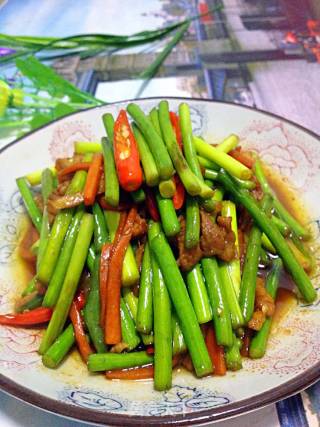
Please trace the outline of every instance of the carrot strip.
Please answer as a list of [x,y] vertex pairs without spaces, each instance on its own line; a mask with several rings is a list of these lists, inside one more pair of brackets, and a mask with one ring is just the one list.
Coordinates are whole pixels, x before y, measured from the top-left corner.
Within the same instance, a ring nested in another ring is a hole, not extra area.
[[86,298],[84,290],[82,290],[76,295],[75,300],[75,302],[77,306],[78,310],[80,310],[81,311],[84,307],[86,302]]
[[[150,379],[154,377],[154,369],[153,365],[148,365],[144,366],[125,369],[117,369],[110,371],[106,371],[106,378],[109,379],[135,380],[144,379]],[[175,355],[172,360],[172,364],[173,368],[179,364],[181,360],[181,355]],[[153,348],[151,345],[149,349]]]
[[121,330],[120,307],[120,295],[121,281],[122,267],[125,254],[131,239],[134,222],[137,214],[137,210],[134,206],[129,212],[123,231],[118,232],[121,225],[121,219],[113,245],[113,249],[109,265],[107,284],[107,293],[105,319],[105,340],[106,344],[116,344],[121,342]]
[[100,304],[101,302],[100,311],[100,325],[104,330],[105,322],[106,299],[107,297],[107,284],[109,264],[112,251],[112,244],[107,243],[103,245],[101,252],[100,265]]
[[152,379],[154,375],[154,369],[153,365],[146,365],[148,366],[137,367],[125,369],[118,369],[106,372],[106,378],[109,379],[136,380],[145,379]]
[[242,151],[240,147],[230,151],[228,154],[235,159],[247,167],[251,169],[252,169],[255,161],[251,155],[251,154],[245,151]]
[[79,170],[89,170],[90,166],[91,166],[91,162],[76,162],[78,163],[74,163],[66,167],[58,172],[58,179],[64,176],[75,172]]
[[98,190],[100,180],[102,173],[102,168],[103,158],[102,154],[98,153],[99,154],[95,154],[89,168],[85,186],[84,193],[84,202],[86,206],[92,205],[94,203]]
[[81,314],[76,302],[74,300],[70,309],[69,315],[74,328],[75,337],[78,348],[82,358],[86,362],[87,362],[89,355],[93,353],[93,352],[87,340],[86,334],[85,334],[83,326]]
[[210,326],[207,331],[206,338],[206,344],[212,363],[214,367],[214,374],[222,376],[226,374],[226,366],[223,346],[221,346],[217,344],[214,330],[213,326]]

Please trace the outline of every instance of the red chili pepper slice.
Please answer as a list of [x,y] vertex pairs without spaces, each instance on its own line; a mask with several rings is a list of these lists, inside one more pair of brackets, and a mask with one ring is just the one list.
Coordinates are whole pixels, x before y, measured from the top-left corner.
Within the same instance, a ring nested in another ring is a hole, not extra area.
[[183,206],[185,199],[185,189],[178,175],[175,175],[174,178],[176,186],[176,190],[172,199],[174,207],[177,211],[179,209]]
[[146,205],[150,215],[152,219],[153,220],[157,222],[160,221],[160,217],[157,206],[156,200],[154,194],[150,190],[146,188],[145,190],[146,192]]
[[128,118],[125,110],[121,110],[115,123],[114,130],[114,155],[116,167],[120,185],[125,191],[135,191],[141,186],[143,179],[142,168],[141,170],[139,153],[133,133],[129,124]]
[[179,118],[177,114],[173,112],[170,112],[170,120],[174,130],[177,141],[178,144],[181,151],[182,151],[183,145],[182,140],[182,136],[179,122]]
[[10,314],[0,315],[0,325],[17,326],[30,326],[39,324],[44,323],[49,321],[52,315],[52,309],[44,307],[39,307],[34,309],[27,312],[15,314]]

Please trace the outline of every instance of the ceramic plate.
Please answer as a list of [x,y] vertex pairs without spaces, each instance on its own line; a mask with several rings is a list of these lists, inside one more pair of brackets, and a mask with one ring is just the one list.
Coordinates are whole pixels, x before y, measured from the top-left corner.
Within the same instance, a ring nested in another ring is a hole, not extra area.
[[[187,372],[174,373],[172,390],[165,392],[154,392],[152,381],[128,382],[106,381],[103,375],[89,375],[76,352],[58,370],[50,370],[43,367],[37,352],[41,334],[38,330],[0,327],[0,386],[6,392],[49,411],[89,422],[119,425],[164,424],[174,423],[181,424],[201,423],[232,416],[255,409],[299,391],[320,377],[320,308],[318,303],[308,306],[299,302],[277,329],[277,333],[272,335],[266,356],[256,361],[245,360],[243,369],[235,373],[230,372],[224,377],[212,377],[197,379]],[[17,245],[21,235],[25,211],[15,183],[16,177],[52,164],[57,157],[64,157],[72,154],[74,140],[97,141],[105,134],[101,119],[103,113],[110,112],[116,115],[120,109],[126,107],[127,101],[73,114],[40,129],[1,149],[0,161],[0,313],[12,312],[15,297],[26,281],[17,254]],[[240,136],[242,145],[259,151],[263,159],[292,183],[303,199],[303,203],[310,213],[310,221],[316,237],[315,247],[316,255],[319,236],[320,212],[319,196],[320,192],[320,146],[318,138],[315,134],[276,116],[241,106],[224,103],[187,99],[191,109],[194,134],[203,135],[209,142],[218,142],[233,132]],[[147,112],[158,103],[160,99],[145,99],[136,102]],[[181,99],[170,98],[170,108],[176,112]],[[319,287],[320,280],[316,270],[313,279],[315,287]]]

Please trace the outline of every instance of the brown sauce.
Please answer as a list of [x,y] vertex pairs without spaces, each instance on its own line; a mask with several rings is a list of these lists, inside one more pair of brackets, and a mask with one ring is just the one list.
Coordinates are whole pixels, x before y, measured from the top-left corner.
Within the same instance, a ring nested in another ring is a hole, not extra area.
[[282,177],[279,173],[273,170],[268,166],[264,164],[263,167],[267,180],[272,188],[275,192],[280,201],[295,219],[297,219],[300,223],[304,224],[308,223],[309,219],[308,213],[306,212],[302,202],[297,193],[290,182],[286,178]]
[[[280,201],[294,218],[302,224],[306,224],[310,222],[310,217],[306,211],[302,201],[298,194],[288,180],[277,172],[273,170],[267,165],[263,164],[263,169],[268,182]],[[281,275],[279,288],[277,292],[275,313],[274,314],[272,324],[272,331],[275,331],[281,322],[297,305],[297,297],[295,293],[295,285],[290,275],[284,270]],[[312,248],[313,240],[312,237],[309,241],[303,243],[312,254]],[[312,273],[308,270],[308,274]]]
[[276,332],[278,326],[297,305],[297,300],[296,296],[292,290],[287,289],[280,287],[277,292],[275,310],[272,320],[272,333]]

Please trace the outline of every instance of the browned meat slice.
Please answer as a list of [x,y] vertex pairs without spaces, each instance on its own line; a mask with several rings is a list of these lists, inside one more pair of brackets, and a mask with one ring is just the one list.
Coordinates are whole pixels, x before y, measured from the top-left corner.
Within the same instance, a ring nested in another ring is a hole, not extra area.
[[56,189],[53,194],[55,194],[61,196],[65,195],[67,189],[71,181],[71,179],[69,179],[64,181],[60,183]]
[[275,304],[272,298],[268,293],[265,288],[265,284],[262,278],[258,277],[257,279],[255,295],[255,310],[251,319],[248,324],[249,328],[253,329],[257,331],[261,329],[266,317],[270,317],[274,314]]
[[66,158],[60,158],[56,159],[55,164],[55,168],[57,171],[58,172],[64,169],[74,163],[82,162],[83,160],[83,155],[81,154],[76,154],[72,157]]
[[255,308],[260,310],[268,317],[272,316],[274,313],[275,308],[275,304],[273,299],[268,293],[265,287],[264,280],[261,278],[257,278],[257,282],[255,296]]
[[262,311],[258,310],[256,312],[255,310],[251,319],[248,323],[248,327],[256,331],[259,331],[263,325],[263,324],[265,320],[265,315]]
[[[47,206],[48,206],[48,211],[51,215],[55,215],[61,209],[69,208],[77,206],[84,201],[84,197],[83,192],[78,192],[74,194],[70,195],[66,195],[66,191],[71,181],[69,179],[66,181],[60,182],[56,189],[49,198]],[[102,194],[105,190],[105,186],[104,175],[103,173],[100,179],[98,190],[96,194]]]
[[177,237],[177,241],[179,252],[179,257],[177,261],[182,271],[188,271],[200,260],[202,256],[202,252],[199,244],[191,249],[187,249],[185,246],[185,220],[181,215],[179,218],[181,228],[179,233]]
[[135,238],[146,234],[148,229],[147,221],[138,214],[137,214],[133,227],[132,237]]
[[221,215],[217,217],[217,224],[222,227],[226,229],[227,231],[231,231],[231,227],[232,219],[233,218],[229,217],[222,216]]
[[255,188],[251,191],[251,195],[258,201],[261,201],[264,195],[264,193],[260,185],[260,184],[255,187],[257,188]]
[[48,207],[48,211],[53,214],[55,214],[58,210],[68,208],[74,207],[79,205],[84,201],[84,197],[82,192],[79,192],[74,194],[61,196],[53,195],[49,197],[47,205]]
[[73,163],[73,158],[57,158],[55,162],[55,168],[57,172],[59,172],[69,166]]
[[245,233],[250,231],[252,227],[253,222],[252,218],[246,209],[242,206],[239,207],[238,222],[238,229],[242,230]]
[[[236,251],[235,250],[235,237],[233,232],[231,229],[231,223],[228,219],[221,217],[217,219],[218,224],[214,223],[211,218],[209,214],[201,210],[201,232],[200,245],[204,256],[217,256],[221,259],[225,261],[229,261],[235,258]],[[223,227],[219,226],[219,222],[224,225]],[[228,225],[229,229],[224,226]]]

